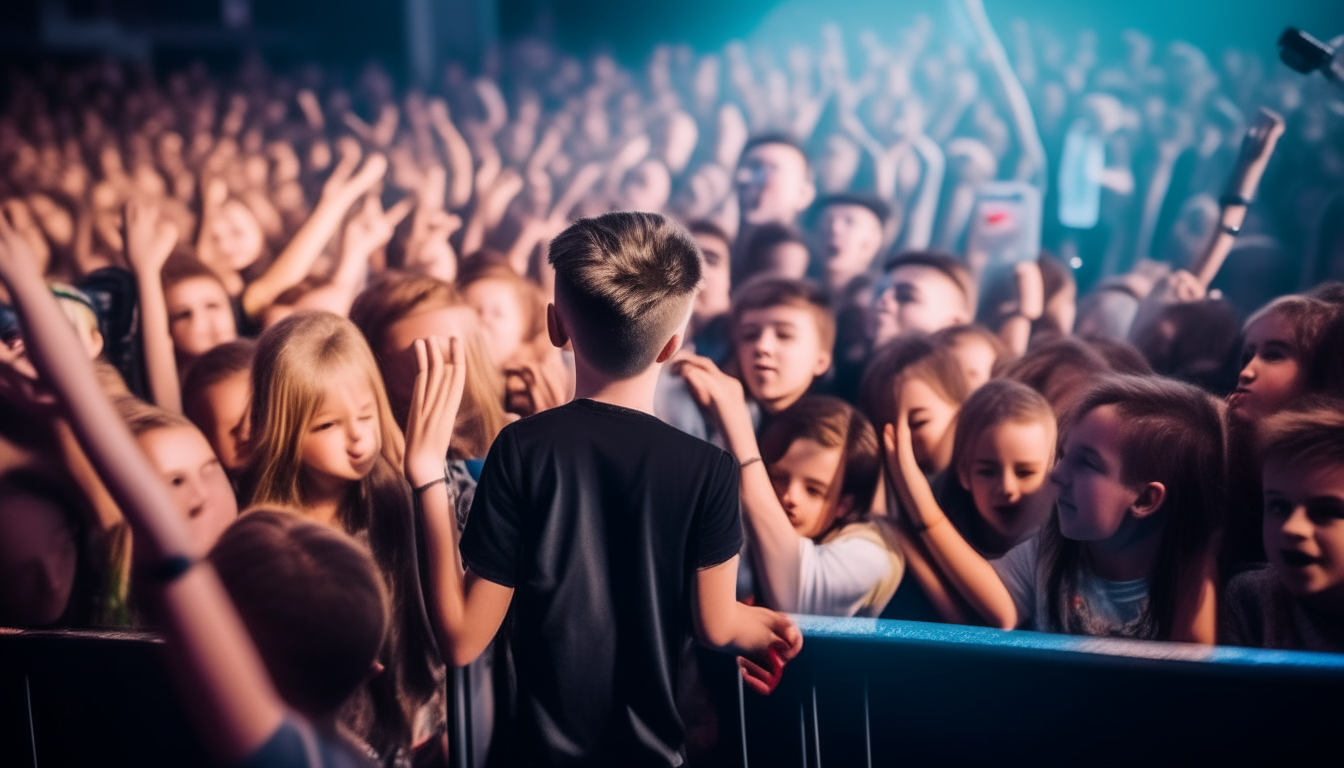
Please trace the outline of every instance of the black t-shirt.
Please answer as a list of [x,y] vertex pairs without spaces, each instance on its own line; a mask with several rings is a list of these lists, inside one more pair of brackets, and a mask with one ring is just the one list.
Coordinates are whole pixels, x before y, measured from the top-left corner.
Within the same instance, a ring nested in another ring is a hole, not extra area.
[[503,429],[487,456],[461,544],[463,560],[477,575],[513,589],[513,643],[518,683],[516,738],[510,739],[511,761],[551,764],[680,765],[685,731],[674,702],[679,658],[690,627],[692,584],[697,569],[724,563],[738,553],[742,540],[738,501],[738,465],[731,455],[642,412],[584,399],[521,420]]

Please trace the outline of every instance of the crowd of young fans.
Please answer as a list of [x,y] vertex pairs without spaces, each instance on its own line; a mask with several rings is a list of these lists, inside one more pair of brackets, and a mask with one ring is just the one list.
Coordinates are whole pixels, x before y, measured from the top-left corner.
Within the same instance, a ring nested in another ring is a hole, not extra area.
[[[581,62],[534,38],[506,47],[477,75],[450,64],[436,92],[399,88],[375,65],[351,79],[315,66],[277,74],[254,58],[227,77],[196,67],[161,75],[108,61],[14,71],[0,123],[0,332],[0,627],[146,627],[166,632],[204,734],[220,759],[270,765],[319,753],[324,764],[404,764],[444,750],[447,666],[509,667],[495,679],[506,745],[520,760],[638,759],[677,765],[686,735],[674,701],[685,635],[738,656],[747,683],[766,693],[803,641],[783,613],[898,618],[1079,634],[1344,652],[1344,284],[1318,278],[1343,275],[1344,112],[1339,96],[1237,51],[1212,64],[1198,48],[1124,32],[1125,59],[1102,62],[1095,33],[1066,43],[1021,23],[1008,39],[960,40],[923,19],[888,39],[865,31],[851,49],[833,26],[783,59],[738,43],[712,55],[660,46],[637,73],[602,55]],[[1041,256],[997,272],[983,264],[978,190],[993,180],[1016,180],[1045,193]],[[1101,148],[1093,226],[1060,221],[1061,197],[1073,194],[1070,140]]]

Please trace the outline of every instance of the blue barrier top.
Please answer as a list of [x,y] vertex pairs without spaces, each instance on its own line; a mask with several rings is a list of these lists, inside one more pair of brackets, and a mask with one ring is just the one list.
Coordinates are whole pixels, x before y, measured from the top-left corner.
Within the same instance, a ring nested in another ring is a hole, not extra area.
[[1344,676],[1344,654],[1276,650],[1054,634],[1020,630],[1009,631],[991,628],[872,618],[839,618],[803,615],[792,615],[805,637],[852,640],[879,643],[922,643],[967,645],[998,649],[1022,649],[1072,654],[1086,654],[1135,659],[1207,663],[1240,667],[1269,667],[1316,671],[1327,674]]

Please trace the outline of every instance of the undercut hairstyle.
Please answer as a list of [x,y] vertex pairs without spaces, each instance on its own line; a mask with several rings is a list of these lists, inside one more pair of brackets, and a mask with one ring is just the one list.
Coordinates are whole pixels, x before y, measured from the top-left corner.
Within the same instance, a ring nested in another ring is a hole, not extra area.
[[[1097,407],[1114,406],[1119,425],[1120,482],[1133,489],[1155,481],[1164,485],[1167,494],[1153,519],[1162,526],[1156,560],[1149,576],[1150,591],[1147,605],[1126,635],[1141,639],[1170,640],[1180,602],[1198,580],[1203,550],[1222,523],[1226,480],[1224,420],[1213,398],[1195,386],[1167,378],[1111,375],[1084,393],[1075,412],[1063,423],[1062,436]],[[1044,607],[1047,631],[1089,635],[1092,623],[1084,605],[1075,600],[1084,563],[1083,544],[1062,537],[1057,512],[1041,533],[1040,569],[1049,599]]]
[[673,220],[655,212],[615,212],[576,221],[550,243],[549,262],[556,270],[556,304],[563,306],[565,323],[578,354],[603,374],[619,379],[631,378],[649,368],[675,332],[688,317],[702,274],[702,255],[691,234]]
[[860,409],[872,423],[881,426],[895,422],[898,412],[896,384],[900,378],[917,378],[927,383],[937,395],[949,403],[959,406],[972,394],[959,363],[950,350],[934,342],[930,337],[916,333],[907,333],[898,336],[877,349],[871,357],[860,381],[858,399]]
[[836,332],[836,323],[824,291],[816,284],[807,280],[798,280],[766,275],[750,280],[734,293],[730,315],[733,339],[737,337],[736,331],[745,312],[780,307],[794,307],[808,310],[815,320],[818,336],[823,349],[829,351],[834,347]]
[[831,480],[826,514],[833,514],[845,498],[854,500],[850,511],[844,518],[836,518],[817,539],[821,539],[832,530],[854,522],[859,522],[866,517],[869,503],[875,494],[881,466],[878,438],[872,424],[854,407],[837,398],[829,396],[806,396],[778,414],[762,434],[760,448],[762,458],[768,466],[781,460],[795,441],[807,438],[826,448],[841,448],[841,456],[836,476]]
[[965,299],[967,312],[973,315],[977,307],[978,294],[974,279],[962,260],[950,254],[937,251],[905,251],[891,255],[884,264],[883,271],[888,274],[899,267],[906,266],[921,266],[936,270],[950,279],[959,289]]
[[390,621],[389,598],[371,553],[346,534],[281,508],[262,508],[248,511],[224,532],[208,556],[253,640],[282,698],[300,713],[318,719],[334,715],[370,674],[387,634]]
[[1300,465],[1315,468],[1337,467],[1344,466],[1344,399],[1319,397],[1309,397],[1298,402],[1289,410],[1283,411],[1268,418],[1261,428],[1260,441],[1261,458],[1265,461],[1273,460],[1284,465]]
[[959,474],[969,474],[969,453],[983,432],[1001,424],[1010,423],[1045,424],[1052,446],[1056,435],[1057,422],[1049,402],[1035,390],[1021,383],[1004,379],[996,379],[988,382],[975,391],[962,405],[957,417],[950,466]]

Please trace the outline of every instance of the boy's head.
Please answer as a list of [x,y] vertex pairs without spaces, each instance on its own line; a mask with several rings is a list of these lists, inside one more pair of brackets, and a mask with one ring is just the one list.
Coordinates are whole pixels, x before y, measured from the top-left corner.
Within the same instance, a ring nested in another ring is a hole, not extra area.
[[1267,558],[1284,587],[1292,594],[1323,601],[1332,612],[1344,611],[1344,402],[1324,399],[1297,410],[1283,412],[1267,420],[1262,437],[1264,496],[1263,538]]
[[882,248],[885,223],[890,214],[890,207],[874,196],[847,193],[827,196],[820,201],[814,229],[828,287],[833,293],[844,288],[850,280],[867,271]]
[[793,224],[799,215],[813,203],[816,193],[806,152],[796,141],[782,134],[767,134],[752,139],[745,145],[735,177],[742,219],[746,224],[757,225],[768,223]]
[[768,413],[776,413],[790,406],[806,393],[815,378],[824,374],[830,367],[835,336],[835,320],[820,288],[811,282],[764,276],[748,282],[735,296],[731,316],[735,357],[747,390]]
[[615,212],[576,221],[550,243],[549,260],[555,271],[556,281],[552,340],[561,346],[565,337],[572,338],[575,355],[604,375],[617,379],[634,377],[677,351],[669,342],[684,331],[702,275],[701,255],[693,237],[681,226],[661,214],[642,212]]
[[885,268],[886,279],[877,301],[877,342],[881,343],[903,333],[913,331],[933,333],[944,328],[972,322],[976,302],[975,288],[969,272],[963,263],[954,256],[935,252],[906,252],[888,261]]
[[225,531],[208,556],[252,637],[276,687],[287,703],[305,716],[319,720],[332,717],[359,685],[372,673],[389,624],[389,601],[378,569],[369,551],[338,530],[284,510],[252,509]]

